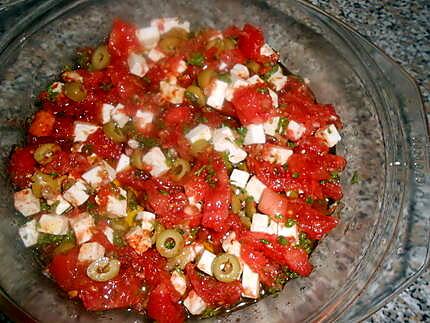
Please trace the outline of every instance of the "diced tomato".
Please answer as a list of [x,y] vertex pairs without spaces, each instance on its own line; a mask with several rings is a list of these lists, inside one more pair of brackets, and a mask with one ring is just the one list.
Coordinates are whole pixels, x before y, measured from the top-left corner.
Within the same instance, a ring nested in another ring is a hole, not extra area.
[[226,168],[223,162],[220,158],[216,158],[211,164],[213,169],[213,174],[206,169],[205,174],[206,178],[210,177],[208,181],[216,181],[214,187],[210,187],[204,203],[203,209],[202,224],[205,227],[210,228],[216,231],[222,231],[227,224],[226,222],[229,216],[230,194],[230,189],[228,176]]
[[29,133],[34,136],[38,137],[45,136],[50,136],[52,133],[55,122],[55,117],[51,112],[42,110],[36,113],[31,125],[29,129]]
[[136,36],[136,27],[123,21],[116,19],[113,23],[112,31],[109,37],[108,47],[111,54],[119,57],[123,57],[127,58],[130,53],[140,48],[140,46]]
[[153,319],[160,323],[179,323],[184,322],[185,318],[184,308],[178,302],[179,296],[174,294],[178,294],[170,283],[161,283],[150,293],[147,307],[148,315]]
[[215,306],[226,305],[231,305],[236,303],[240,300],[242,289],[241,285],[239,281],[235,281],[230,283],[221,282],[209,276],[205,276],[199,275],[195,269],[195,265],[189,263],[186,267],[186,274],[192,286],[195,291],[207,304]]
[[255,59],[260,57],[260,49],[264,42],[264,38],[263,34],[260,29],[254,26],[246,23],[243,29],[239,36],[238,41],[238,46],[244,56],[248,59]]
[[272,104],[272,100],[269,94],[260,91],[261,86],[257,84],[257,85],[239,88],[234,92],[234,96],[232,102],[235,107],[236,113],[242,124],[246,125],[254,123],[262,123],[270,119],[270,117],[274,115],[274,109]]
[[128,187],[130,187],[138,191],[143,191],[146,187],[146,180],[147,180],[152,176],[147,172],[131,168],[130,168],[118,173],[117,174],[116,178],[120,183],[122,185]]
[[57,116],[54,123],[53,132],[52,136],[55,138],[62,139],[69,139],[73,137],[74,127],[73,123],[73,119],[68,117],[63,117]]
[[90,145],[94,153],[102,158],[107,159],[118,159],[122,151],[122,145],[114,142],[109,138],[105,135],[103,131],[99,129],[95,132],[89,136],[85,144]]
[[48,173],[56,173],[60,175],[65,175],[69,173],[73,176],[77,178],[89,168],[90,164],[86,158],[86,157],[81,154],[77,153],[69,153],[64,151],[60,151],[53,156],[53,160],[48,164],[43,167],[44,171]]
[[164,120],[166,127],[174,127],[180,125],[189,123],[192,121],[193,115],[192,108],[188,106],[183,106],[179,107],[174,107],[170,108],[166,111],[164,116]]
[[336,201],[341,200],[343,196],[341,185],[338,183],[327,182],[323,184],[322,185],[322,191],[325,196],[332,199]]
[[13,153],[10,160],[9,166],[9,170],[12,181],[17,187],[22,188],[26,187],[30,183],[31,177],[36,170],[36,162],[33,157],[34,148],[30,146],[23,148],[17,148]]
[[121,270],[119,274],[114,278],[106,282],[101,283],[95,282],[91,282],[86,286],[80,290],[79,295],[86,309],[94,311],[99,311],[120,308],[128,308],[137,306],[143,302],[144,294],[141,289],[141,281],[135,275],[134,271],[130,270]]
[[246,59],[240,50],[236,49],[232,49],[230,50],[226,50],[221,53],[220,58],[219,60],[227,65],[227,66],[230,70],[234,65],[239,64],[243,64],[246,60]]
[[54,256],[48,268],[49,272],[52,277],[64,290],[69,291],[75,288],[75,280],[78,274],[77,263],[79,248],[75,247],[67,252],[58,254]]
[[258,209],[263,213],[269,215],[274,218],[278,215],[285,215],[288,209],[288,199],[284,196],[280,194],[275,192],[269,188],[266,188],[263,192],[262,196],[258,205]]

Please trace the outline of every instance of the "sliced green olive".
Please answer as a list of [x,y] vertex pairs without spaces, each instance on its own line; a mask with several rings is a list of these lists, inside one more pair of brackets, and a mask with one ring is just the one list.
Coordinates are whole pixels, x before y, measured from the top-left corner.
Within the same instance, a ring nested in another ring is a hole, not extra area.
[[212,263],[212,271],[216,279],[222,282],[232,282],[239,279],[241,272],[241,268],[240,263],[237,257],[233,255],[224,253],[217,256]]
[[111,57],[108,51],[107,46],[103,45],[102,45],[98,47],[97,47],[92,54],[91,60],[91,64],[94,70],[101,70],[108,66],[110,62]]
[[224,39],[223,40],[223,49],[226,50],[231,50],[235,48],[236,46],[236,42],[231,38],[226,38]]
[[112,227],[112,229],[118,232],[124,233],[124,232],[128,231],[129,228],[129,224],[127,223],[126,218],[122,217],[124,218],[112,218],[110,221],[110,223]]
[[95,281],[101,282],[105,282],[114,278],[118,275],[120,268],[120,261],[116,259],[110,259],[107,257],[103,257],[96,260],[89,265],[87,269],[87,273],[88,277]]
[[186,160],[179,158],[174,161],[174,162],[171,169],[171,175],[173,180],[178,181],[182,179],[190,170],[191,169],[190,164]]
[[240,212],[241,208],[241,202],[239,198],[236,194],[232,194],[231,197],[231,209],[234,214],[238,214]]
[[199,86],[204,89],[205,88],[209,86],[213,79],[217,78],[217,74],[214,70],[210,69],[206,69],[204,70],[198,74],[198,78],[197,78]]
[[71,83],[66,83],[64,86],[64,93],[67,97],[76,102],[80,102],[84,100],[86,97],[87,93],[82,83],[78,82],[69,82]]
[[180,254],[172,258],[169,258],[166,266],[168,270],[172,270],[176,268],[184,269],[187,264],[191,262],[192,262],[195,257],[195,251],[194,251],[192,246],[187,246],[185,247],[184,247]]
[[119,127],[112,121],[107,123],[103,126],[103,130],[107,137],[108,137],[117,143],[122,143],[127,141],[127,137]]
[[209,41],[206,46],[206,49],[209,49],[214,47],[220,50],[223,50],[223,40],[220,38],[214,38]]
[[176,27],[171,29],[166,33],[164,34],[162,38],[169,37],[175,37],[180,39],[183,40],[187,39],[189,34],[185,29]]
[[181,234],[177,231],[173,229],[167,229],[160,233],[156,241],[156,248],[159,253],[163,256],[167,258],[171,258],[176,256],[180,254],[183,249],[184,245],[184,240]]
[[58,246],[53,250],[54,255],[56,255],[60,254],[65,253],[70,250],[74,248],[75,247],[75,243],[71,241],[64,241]]
[[165,227],[160,223],[157,221],[155,221],[154,224],[154,231],[151,241],[152,239],[152,244],[155,244],[158,238],[163,231],[165,231]]
[[53,155],[61,150],[61,148],[59,145],[51,143],[46,143],[48,144],[43,144],[38,147],[35,151],[33,155],[34,155],[34,159],[40,164],[45,165],[49,163],[53,160]]
[[32,177],[32,191],[34,195],[38,198],[45,197],[43,198],[51,199],[55,198],[59,194],[61,190],[61,186],[58,180],[47,174],[40,172],[36,172]]
[[197,105],[201,106],[205,105],[206,99],[206,98],[203,92],[200,87],[194,85],[190,85],[186,90],[185,94],[188,99],[193,103],[197,104]]
[[195,156],[203,152],[209,148],[210,146],[209,142],[203,139],[201,139],[191,144],[191,151],[194,156]]
[[259,64],[256,62],[252,60],[250,61],[249,61],[246,65],[250,71],[251,71],[255,74],[259,74],[258,73],[260,69],[260,64]]
[[159,41],[159,46],[162,51],[168,54],[171,54],[175,52],[179,47],[183,40],[177,37],[165,37]]
[[241,221],[245,226],[246,228],[250,229],[252,223],[250,218],[244,215],[239,215],[239,217]]
[[142,160],[143,155],[143,151],[140,149],[135,149],[132,153],[131,155],[130,162],[132,166],[136,168],[141,170],[145,170],[146,169],[146,165],[145,164]]
[[251,199],[249,197],[245,202],[245,212],[246,216],[252,218],[252,217],[256,212],[255,202]]

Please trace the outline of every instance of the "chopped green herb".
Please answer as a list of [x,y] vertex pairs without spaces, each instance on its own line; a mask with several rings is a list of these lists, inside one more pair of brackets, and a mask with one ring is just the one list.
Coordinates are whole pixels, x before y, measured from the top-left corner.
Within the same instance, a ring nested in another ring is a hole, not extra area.
[[359,175],[357,171],[355,171],[354,170],[353,175],[351,179],[351,184],[355,184],[359,183],[360,180]]
[[282,219],[283,217],[283,215],[281,214],[276,214],[275,217],[277,219]]
[[38,245],[54,244],[54,243],[58,245],[59,244],[64,241],[74,241],[74,236],[72,232],[70,232],[65,235],[54,235],[46,233],[40,233],[38,237]]
[[271,76],[277,72],[279,68],[280,68],[278,64],[275,65],[267,72],[262,76],[263,80],[267,81]]
[[288,244],[288,240],[283,236],[278,236],[277,241],[278,239],[278,243],[282,245],[286,245]]
[[194,173],[195,176],[199,176],[206,170],[207,166],[208,165],[204,165],[201,167],[196,171]]
[[160,189],[159,191],[161,194],[166,196],[169,195],[169,192],[165,190]]
[[269,245],[270,243],[271,242],[265,239],[260,239],[259,241],[264,244]]
[[94,152],[94,148],[93,145],[89,144],[86,144],[82,146],[81,151],[82,153],[86,155],[90,155]]
[[175,152],[171,150],[167,150],[166,157],[166,165],[170,168],[172,167],[176,159],[176,154]]
[[267,87],[261,87],[257,89],[257,92],[263,94],[268,94],[269,92],[269,91]]
[[308,196],[306,199],[306,203],[311,204],[313,204],[314,201],[312,197]]
[[52,89],[52,85],[50,85],[47,90],[48,96],[48,100],[50,101],[54,101],[58,95],[59,93],[55,91]]
[[138,136],[138,137],[134,138],[138,141],[141,148],[150,148],[154,147],[158,145],[158,139],[149,137]]
[[204,56],[200,53],[193,53],[190,58],[189,58],[187,62],[192,65],[202,67],[204,64]]
[[294,178],[299,178],[300,174],[301,173],[295,172],[292,174],[293,179]]
[[144,77],[143,75],[142,80],[148,84],[152,83],[151,82],[151,79],[149,77],[145,76]]
[[339,172],[335,171],[331,172],[331,178],[336,180],[340,179],[340,176]]
[[41,201],[40,199],[40,207],[41,211],[49,211],[51,210],[51,206],[47,204],[47,201],[42,199]]
[[287,128],[289,121],[290,120],[286,117],[280,117],[276,131],[276,133],[283,134],[284,132]]
[[222,81],[227,83],[231,83],[232,82],[229,73],[223,73],[218,75],[218,79]]
[[123,247],[125,246],[125,242],[124,242],[122,237],[121,234],[116,231],[114,231],[113,236],[113,243],[114,245],[119,247]]
[[288,147],[290,148],[294,148],[298,145],[296,143],[289,141],[288,142]]
[[226,152],[222,152],[221,155],[223,159],[223,161],[228,171],[231,171],[233,168],[233,164],[230,162],[229,157],[229,153],[225,151]]
[[221,308],[208,308],[201,314],[201,318],[210,318],[215,316],[219,314]]
[[236,128],[237,134],[238,132],[238,137],[235,141],[235,143],[239,145],[239,146],[243,145],[244,140],[248,129],[245,127],[238,127],[240,128]]
[[311,253],[314,247],[312,240],[310,240],[304,232],[300,232],[302,233],[299,233],[299,248],[303,249],[305,251],[309,254]]
[[287,227],[293,227],[297,223],[295,219],[292,219],[290,218],[286,220],[285,225]]
[[201,116],[200,115],[197,119],[198,122],[201,123],[207,123],[208,121],[209,120],[205,117]]

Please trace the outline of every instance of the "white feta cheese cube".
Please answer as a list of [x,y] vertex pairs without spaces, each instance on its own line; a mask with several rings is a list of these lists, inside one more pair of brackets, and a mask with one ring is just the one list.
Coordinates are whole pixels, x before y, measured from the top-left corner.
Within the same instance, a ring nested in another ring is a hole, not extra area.
[[244,79],[242,80],[248,79],[250,74],[248,69],[245,65],[241,64],[235,64],[231,70],[230,69],[230,73],[233,79]]
[[187,282],[184,274],[183,273],[178,271],[179,270],[174,270],[172,273],[172,274],[170,279],[171,283],[177,292],[182,296],[185,294],[187,287]]
[[62,92],[64,85],[64,83],[60,82],[53,82],[50,86],[48,91],[49,93],[49,90],[52,92],[57,94]]
[[187,69],[187,64],[184,60],[180,60],[178,63],[176,71],[179,75],[180,74],[184,73]]
[[256,214],[253,214],[251,226],[250,230],[253,232],[262,232],[266,233],[269,223],[270,218],[266,215],[258,213],[254,213]]
[[81,262],[92,262],[104,256],[105,252],[105,248],[100,244],[97,242],[89,242],[81,245],[78,256],[78,261]]
[[275,136],[279,127],[280,117],[275,117],[267,121],[263,124],[265,134],[272,136]]
[[14,205],[16,209],[20,212],[26,217],[33,215],[39,212],[40,212],[40,203],[39,199],[34,196],[31,189],[29,188],[28,188],[14,193]]
[[130,157],[124,154],[121,154],[119,159],[115,170],[116,172],[120,172],[126,169],[130,166]]
[[127,193],[124,189],[120,188],[119,189],[119,196],[113,195],[109,195],[106,207],[106,211],[110,216],[117,217],[126,217],[127,215]]
[[30,221],[29,221],[19,228],[18,233],[19,231],[19,235],[25,246],[25,247],[29,247],[35,245],[38,241],[39,233],[36,228],[36,220],[34,219]]
[[242,87],[246,87],[249,86],[248,82],[245,80],[239,79],[235,79],[237,80],[233,80],[233,81],[228,87],[226,91],[225,98],[226,100],[230,102],[233,98],[234,96],[234,92],[238,89]]
[[215,80],[214,80],[210,86],[209,93],[206,104],[211,107],[218,110],[221,110],[224,102],[224,100],[228,86],[228,83],[217,79]]
[[191,143],[195,143],[196,141],[203,140],[210,141],[212,137],[212,132],[211,128],[204,124],[199,124],[199,125],[190,130],[185,136]]
[[135,75],[139,77],[143,77],[149,70],[149,67],[144,57],[141,55],[135,53],[131,53],[129,56],[127,61],[129,69],[130,74],[131,74]]
[[114,243],[114,231],[111,227],[107,226],[103,229],[103,232],[108,241],[112,244]]
[[154,118],[154,114],[153,113],[148,111],[138,110],[135,115],[134,120],[135,123],[138,128],[143,129],[148,125],[152,123]]
[[235,232],[229,232],[226,236],[222,243],[222,247],[225,252],[233,255],[239,258],[240,259],[241,257],[240,252],[241,248],[241,244],[236,240],[236,236]]
[[272,100],[272,104],[274,108],[278,108],[279,104],[278,96],[276,92],[270,89],[268,89],[269,93],[270,96]]
[[293,153],[294,152],[290,149],[284,148],[280,146],[273,146],[268,149],[268,153],[264,155],[264,160],[265,160],[271,163],[276,163],[282,165],[286,164],[289,158]]
[[169,17],[167,18],[163,18],[155,19],[151,20],[150,25],[154,27],[157,27],[161,34],[163,34],[169,31],[174,28],[179,28],[183,29],[188,32],[190,31],[190,23],[187,21],[182,21],[177,17]]
[[147,55],[150,60],[154,62],[158,62],[159,61],[165,57],[165,54],[158,50],[159,49],[154,48],[149,51],[148,55]]
[[269,57],[275,54],[276,54],[274,50],[267,44],[267,43],[263,45],[260,49],[260,55]]
[[212,270],[212,263],[216,257],[216,255],[211,252],[207,250],[204,250],[197,264],[197,267],[202,271],[207,274],[211,276],[213,275]]
[[39,232],[46,233],[54,235],[63,235],[67,234],[69,226],[68,224],[68,220],[66,217],[57,215],[47,214],[43,214],[40,218],[38,224],[38,229],[37,229]]
[[264,80],[263,80],[256,74],[251,77],[247,79],[248,86],[249,85],[253,85],[261,83],[261,84],[265,83]]
[[130,118],[124,111],[124,105],[120,104],[116,104],[118,105],[115,107],[111,113],[111,117],[114,122],[119,126],[117,127],[123,128],[127,123],[130,119]]
[[157,177],[163,174],[168,171],[169,168],[166,163],[166,159],[163,153],[159,147],[153,147],[143,156],[142,161],[146,164],[152,167],[150,174],[155,177]]
[[323,130],[318,132],[318,135],[322,137],[326,141],[328,146],[330,147],[334,147],[341,139],[341,137],[335,126],[335,125],[332,124]]
[[95,166],[89,170],[82,174],[82,178],[91,186],[94,188],[97,188],[114,180],[115,178],[115,170],[110,170],[110,165],[107,165],[109,167],[106,167],[107,163]]
[[70,218],[69,222],[75,234],[76,240],[79,245],[88,241],[92,238],[93,234],[92,233],[92,229],[95,225],[93,217],[89,214],[87,213],[83,213],[76,217]]
[[294,225],[290,227],[285,226],[283,223],[278,223],[278,229],[277,233],[280,237],[281,236],[288,238],[293,238],[297,243],[299,240],[299,232],[297,228],[297,225]]
[[188,293],[188,294],[186,298],[184,299],[183,304],[192,315],[199,315],[203,313],[207,307],[207,305],[203,299],[199,296],[198,297],[197,293],[193,290]]
[[66,82],[76,82],[83,83],[84,80],[82,76],[76,71],[66,71],[61,74],[62,79]]
[[77,180],[70,188],[63,193],[63,198],[65,199],[74,206],[79,206],[86,202],[89,197],[89,194],[87,193],[87,189],[85,185],[82,180]]
[[98,126],[90,123],[82,122],[75,122],[74,125],[74,142],[83,142],[87,140],[88,136],[97,131],[99,128]]
[[110,104],[104,103],[102,106],[102,120],[103,124],[105,124],[111,121],[111,117],[112,111],[114,111],[115,108],[116,107]]
[[290,139],[295,141],[300,139],[303,135],[305,133],[306,129],[303,124],[297,122],[293,120],[291,120],[288,122],[287,131],[287,135]]
[[140,146],[138,141],[134,139],[129,139],[127,143],[130,148],[134,149],[138,149]]
[[259,297],[260,291],[260,286],[259,277],[258,273],[252,271],[252,270],[249,266],[245,264],[243,267],[242,282],[243,291],[242,296],[248,298],[256,299]]
[[139,227],[134,227],[126,234],[125,238],[130,247],[132,247],[137,253],[142,254],[148,250],[152,245],[151,233],[150,232]]
[[227,152],[229,160],[234,164],[238,163],[245,159],[247,155],[246,151],[242,150],[234,141],[235,137],[231,129],[227,127],[224,127],[213,130],[213,136],[212,140],[215,150],[219,152]]
[[219,71],[227,71],[228,67],[227,63],[226,63],[223,61],[222,60],[218,66]]
[[283,75],[283,74],[280,68],[278,68],[276,72],[272,74],[268,80],[275,88],[276,91],[278,91],[282,90],[287,82],[287,76]]
[[160,34],[159,29],[155,26],[148,26],[150,27],[141,28],[136,31],[136,34],[137,38],[146,50],[150,50],[154,48],[157,44],[160,39]]
[[249,181],[246,186],[246,190],[248,194],[248,195],[252,196],[255,202],[259,204],[259,202],[264,190],[266,189],[266,185],[261,182],[256,176],[253,176]]
[[244,140],[244,145],[260,144],[264,144],[266,142],[266,138],[264,130],[264,124],[251,124],[246,126],[247,130]]
[[160,84],[160,89],[163,100],[164,99],[169,102],[173,104],[181,104],[183,101],[184,96],[185,92],[185,89],[171,82],[161,81]]
[[55,212],[56,215],[60,215],[64,213],[68,210],[72,208],[71,204],[65,200],[62,196],[58,196],[58,197],[54,203],[56,203],[54,212]]
[[237,169],[233,169],[233,170],[230,176],[230,180],[231,184],[241,188],[245,188],[247,183],[250,176],[250,175],[248,172]]
[[141,221],[141,228],[145,230],[152,231],[154,230],[154,225],[156,217],[156,216],[154,213],[146,211],[140,211],[136,216],[136,220]]

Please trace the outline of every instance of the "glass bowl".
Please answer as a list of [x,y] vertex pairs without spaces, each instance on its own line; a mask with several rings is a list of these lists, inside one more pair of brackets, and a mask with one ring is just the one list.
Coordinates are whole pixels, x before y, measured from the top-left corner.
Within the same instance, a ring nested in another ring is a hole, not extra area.
[[[36,3],[26,16],[11,26],[0,44],[0,144],[1,148],[0,211],[0,284],[3,296],[10,303],[6,309],[20,321],[29,318],[42,322],[99,322],[107,320],[126,322],[145,320],[144,316],[130,311],[86,312],[80,304],[70,300],[41,271],[31,249],[25,249],[17,237],[17,227],[24,219],[13,210],[12,191],[6,171],[8,157],[14,145],[24,144],[27,120],[35,111],[34,101],[37,93],[55,79],[63,66],[69,63],[75,48],[99,43],[108,34],[113,18],[120,17],[145,26],[151,18],[163,16],[179,16],[191,21],[194,27],[207,25],[222,28],[232,24],[252,23],[262,27],[271,45],[280,51],[282,61],[289,70],[309,80],[311,88],[320,102],[334,104],[345,125],[337,152],[348,159],[347,169],[342,175],[345,196],[340,225],[320,243],[311,258],[316,270],[309,276],[290,282],[278,297],[268,296],[261,301],[216,319],[226,322],[245,322],[357,321],[368,316],[399,292],[424,269],[429,260],[430,206],[429,139],[426,119],[419,93],[414,82],[402,69],[366,40],[343,24],[304,2],[298,1],[269,2],[257,1],[208,0],[194,1],[189,0],[57,1],[50,0]],[[352,186],[350,179],[355,171],[359,174],[360,182]]]

